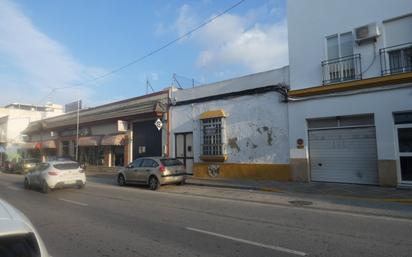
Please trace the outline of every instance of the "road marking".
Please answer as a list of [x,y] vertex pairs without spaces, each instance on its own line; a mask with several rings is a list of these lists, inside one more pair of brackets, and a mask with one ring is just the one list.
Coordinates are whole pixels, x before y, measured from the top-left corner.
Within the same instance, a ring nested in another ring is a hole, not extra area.
[[62,198],[59,198],[59,200],[70,203],[82,206],[88,206],[88,204],[80,202],[75,201]]
[[8,186],[9,189],[17,191],[22,189],[19,188],[14,186],[13,186]]
[[270,249],[278,251],[301,256],[305,256],[308,254],[303,252],[302,252],[285,248],[277,246],[269,245],[256,242],[243,239],[225,235],[207,231],[199,229],[188,227],[186,227],[186,229],[192,231],[210,235],[235,241],[256,246]]

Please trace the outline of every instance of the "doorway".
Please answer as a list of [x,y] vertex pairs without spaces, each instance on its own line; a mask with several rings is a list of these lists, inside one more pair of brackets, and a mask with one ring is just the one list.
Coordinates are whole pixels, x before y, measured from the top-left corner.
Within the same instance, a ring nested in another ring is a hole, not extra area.
[[193,133],[191,132],[186,132],[182,133],[175,133],[175,158],[179,159],[184,165],[186,169],[186,172],[192,174],[193,172],[193,160],[194,162],[193,153]]
[[397,156],[397,166],[399,179],[401,184],[407,184],[412,185],[412,113],[404,113],[400,114],[395,114],[395,124]]

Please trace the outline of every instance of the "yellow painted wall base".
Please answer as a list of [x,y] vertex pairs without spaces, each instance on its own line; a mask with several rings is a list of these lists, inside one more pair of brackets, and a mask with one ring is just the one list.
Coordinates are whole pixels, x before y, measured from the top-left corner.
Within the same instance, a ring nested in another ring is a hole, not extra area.
[[224,163],[216,163],[214,164],[219,165],[219,171],[217,176],[213,177],[209,174],[208,170],[208,166],[214,163],[195,163],[193,169],[194,177],[203,178],[220,178],[243,179],[272,180],[281,181],[291,181],[292,179],[291,169],[289,164],[246,164]]

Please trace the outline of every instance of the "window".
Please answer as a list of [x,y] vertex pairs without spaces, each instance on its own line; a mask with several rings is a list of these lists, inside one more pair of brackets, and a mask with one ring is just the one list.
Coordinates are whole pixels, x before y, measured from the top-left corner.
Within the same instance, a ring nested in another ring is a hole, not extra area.
[[63,141],[62,144],[62,150],[63,156],[69,156],[69,141]]
[[223,127],[222,124],[223,118],[219,117],[217,118],[213,118],[205,119],[201,120],[202,142],[202,155],[211,155],[209,156],[224,155],[223,146],[224,146],[222,138],[222,131]]
[[163,165],[166,166],[179,166],[183,165],[183,163],[177,159],[162,159],[160,160]]
[[154,160],[148,159],[144,159],[141,165],[141,167],[157,167],[158,165]]
[[360,72],[359,68],[360,64],[360,55],[354,55],[353,49],[354,41],[353,37],[352,32],[346,32],[348,33],[337,34],[326,38],[326,47],[327,61],[322,62],[322,66],[324,70],[324,83],[330,83],[343,81],[356,79]]
[[140,167],[143,161],[143,159],[137,159],[135,160],[134,160],[132,164],[134,168]]
[[53,167],[59,170],[68,170],[77,169],[81,166],[76,162],[72,162],[74,163],[69,162],[71,163],[62,163],[53,165]]
[[391,74],[392,73],[407,72],[412,70],[412,46],[404,48],[388,51],[389,64]]
[[36,257],[40,257],[40,250],[36,239],[34,233],[29,233],[27,234],[20,234],[1,236],[0,239],[0,256],[15,256]]
[[327,59],[333,59],[348,56],[353,55],[353,48],[354,42],[352,32],[348,32],[346,33],[338,34],[331,36],[327,37]]

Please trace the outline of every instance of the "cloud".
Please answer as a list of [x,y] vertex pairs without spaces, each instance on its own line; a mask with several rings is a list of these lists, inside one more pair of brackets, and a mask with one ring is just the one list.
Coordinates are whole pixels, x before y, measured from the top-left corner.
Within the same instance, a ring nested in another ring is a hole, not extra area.
[[[39,30],[24,14],[17,5],[6,0],[0,1],[0,53],[1,63],[8,66],[8,71],[14,76],[0,76],[0,85],[3,92],[7,92],[7,94],[2,93],[0,99],[0,104],[6,104],[9,102],[23,102],[36,103],[53,88],[72,86],[77,83],[87,80],[103,72],[100,68],[86,66],[78,62],[68,51],[65,47],[58,42],[52,39]],[[71,101],[76,98],[75,94],[84,99],[88,97],[94,92],[89,88],[73,88],[69,89],[56,91],[52,98],[44,99],[46,101],[53,99],[54,101],[63,102]]]
[[[276,11],[274,7],[269,5],[264,5],[255,9],[249,10],[245,15],[231,14],[225,14],[195,33],[192,38],[195,43],[198,44],[201,49],[196,61],[197,67],[203,70],[213,72],[221,70],[226,70],[230,67],[241,67],[250,72],[257,72],[265,70],[277,68],[288,64],[287,24],[285,19],[275,22],[270,23],[258,22],[263,15],[272,15]],[[196,13],[187,5],[183,5],[179,11],[179,15],[175,22],[176,30],[180,35],[195,26],[192,24],[199,24]]]

